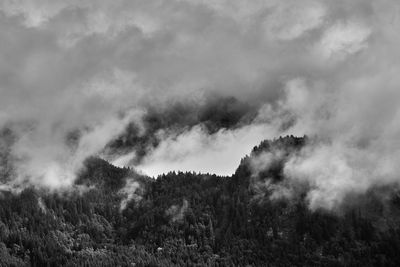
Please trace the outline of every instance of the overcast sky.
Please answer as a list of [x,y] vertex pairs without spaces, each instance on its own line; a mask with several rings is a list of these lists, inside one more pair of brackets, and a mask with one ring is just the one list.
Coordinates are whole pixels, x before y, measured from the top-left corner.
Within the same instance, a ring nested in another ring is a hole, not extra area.
[[[200,124],[174,133],[159,131],[160,146],[150,149],[138,169],[152,176],[171,170],[190,170],[229,175],[233,173],[241,158],[263,139],[288,134],[315,136],[320,142],[287,164],[286,173],[292,179],[308,180],[314,186],[308,197],[312,205],[333,205],[350,191],[363,192],[374,185],[398,183],[400,152],[400,90],[399,86],[400,2],[393,0],[340,0],[336,1],[290,0],[153,0],[134,1],[38,0],[32,1],[0,0],[0,127],[12,127],[18,138],[10,149],[17,168],[16,184],[27,181],[52,188],[71,185],[83,159],[90,155],[100,155],[106,145],[124,131],[127,124],[133,121],[139,125],[149,105],[165,108],[173,101],[204,103],[209,94],[235,98],[258,108],[257,115],[248,123],[232,129],[221,129],[210,135]],[[113,158],[115,164],[127,165],[135,155],[135,150]],[[74,146],[65,142],[66,136],[75,130],[81,134]]]

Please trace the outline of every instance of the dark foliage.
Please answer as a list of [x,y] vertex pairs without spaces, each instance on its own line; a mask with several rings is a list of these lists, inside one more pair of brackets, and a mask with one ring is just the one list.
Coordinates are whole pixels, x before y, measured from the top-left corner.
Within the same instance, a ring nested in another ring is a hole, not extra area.
[[[190,173],[169,173],[154,180],[136,174],[133,170],[117,168],[100,159],[89,159],[77,182],[81,186],[89,186],[87,190],[74,190],[70,192],[56,193],[27,189],[18,194],[2,192],[0,196],[0,266],[400,266],[400,230],[398,226],[400,196],[394,194],[391,201],[383,203],[379,199],[380,192],[372,192],[360,198],[357,205],[348,208],[339,215],[321,211],[310,212],[302,199],[294,201],[271,201],[267,195],[262,199],[255,198],[248,162],[250,158],[264,151],[279,147],[292,153],[307,141],[303,138],[285,137],[272,142],[266,141],[254,149],[252,154],[244,159],[234,175],[230,177]],[[126,176],[137,181],[141,188],[140,200],[132,200],[121,212],[120,205],[123,195],[120,190],[125,186]],[[273,170],[266,170],[269,176],[281,173],[278,167]]]

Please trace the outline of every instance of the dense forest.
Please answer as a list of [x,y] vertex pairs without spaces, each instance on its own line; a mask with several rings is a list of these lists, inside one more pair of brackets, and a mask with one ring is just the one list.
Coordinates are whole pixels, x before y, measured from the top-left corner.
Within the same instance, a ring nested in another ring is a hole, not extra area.
[[[287,156],[300,150],[308,139],[290,136],[271,141],[264,141],[242,160],[234,175],[230,177],[222,177],[210,174],[172,172],[153,179],[140,174],[129,168],[118,168],[99,158],[88,158],[73,188],[68,191],[54,192],[29,186],[20,192],[0,191],[0,266],[400,266],[400,194],[388,188],[377,188],[353,200],[354,205],[344,207],[341,211],[310,210],[301,192],[294,198],[270,198],[271,192],[259,185],[284,183],[282,168]],[[262,153],[278,149],[286,153],[255,176],[251,169],[251,159]],[[382,193],[391,197],[381,198]]]

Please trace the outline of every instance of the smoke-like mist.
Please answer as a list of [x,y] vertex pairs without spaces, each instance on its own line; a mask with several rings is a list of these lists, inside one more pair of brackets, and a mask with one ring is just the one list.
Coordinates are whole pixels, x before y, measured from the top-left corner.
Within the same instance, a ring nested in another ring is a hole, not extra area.
[[120,204],[120,211],[123,211],[126,207],[130,201],[134,200],[135,204],[137,204],[142,198],[142,193],[140,190],[141,186],[140,186],[139,182],[132,178],[127,178],[126,180],[126,184],[119,192],[123,197],[123,198]]
[[170,216],[172,222],[181,222],[183,219],[187,210],[188,210],[189,206],[189,202],[185,199],[183,199],[182,204],[183,205],[173,205],[169,207],[166,211],[166,215],[169,216]]
[[[362,193],[375,185],[399,184],[400,137],[400,92],[399,87],[400,4],[394,0],[372,1],[260,0],[252,1],[226,0],[204,1],[200,0],[96,1],[4,1],[0,5],[0,128],[11,130],[13,139],[5,145],[1,142],[1,174],[6,184],[18,186],[25,183],[57,189],[71,184],[84,158],[91,155],[103,155],[120,165],[132,163],[152,176],[174,169],[232,174],[243,156],[261,140],[286,134],[309,135],[314,141],[288,161],[284,168],[287,179],[309,183],[312,188],[307,197],[311,208],[334,208],[350,193]],[[217,116],[209,119],[199,116],[201,108],[212,98],[215,103],[227,97],[233,97],[251,108],[238,109],[242,114],[227,124]],[[162,115],[178,103],[197,103],[179,123],[164,122],[153,128],[145,118],[152,108]],[[126,130],[134,122],[137,132],[132,140],[143,141],[143,147],[115,150],[112,142],[131,138]]]

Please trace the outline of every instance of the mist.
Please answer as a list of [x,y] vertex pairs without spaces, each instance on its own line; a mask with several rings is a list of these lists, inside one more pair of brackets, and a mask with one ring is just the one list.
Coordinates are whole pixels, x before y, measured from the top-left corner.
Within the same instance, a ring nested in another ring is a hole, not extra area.
[[[292,156],[283,167],[288,181],[309,183],[311,190],[306,194],[310,209],[323,208],[332,209],[341,203],[349,193],[363,194],[373,186],[399,185],[400,135],[399,46],[400,4],[395,0],[373,1],[291,1],[260,0],[247,2],[227,0],[205,1],[198,0],[98,1],[45,1],[25,2],[4,0],[0,5],[0,128],[11,132],[12,138],[0,143],[2,185],[17,187],[26,184],[58,190],[72,185],[85,158],[94,155],[102,157],[119,166],[132,166],[153,177],[172,170],[197,171],[228,175],[234,173],[241,159],[260,141],[288,134],[309,136],[314,140],[299,153]],[[235,99],[231,103],[221,110],[214,108],[228,99]],[[217,114],[228,114],[228,121]]]

